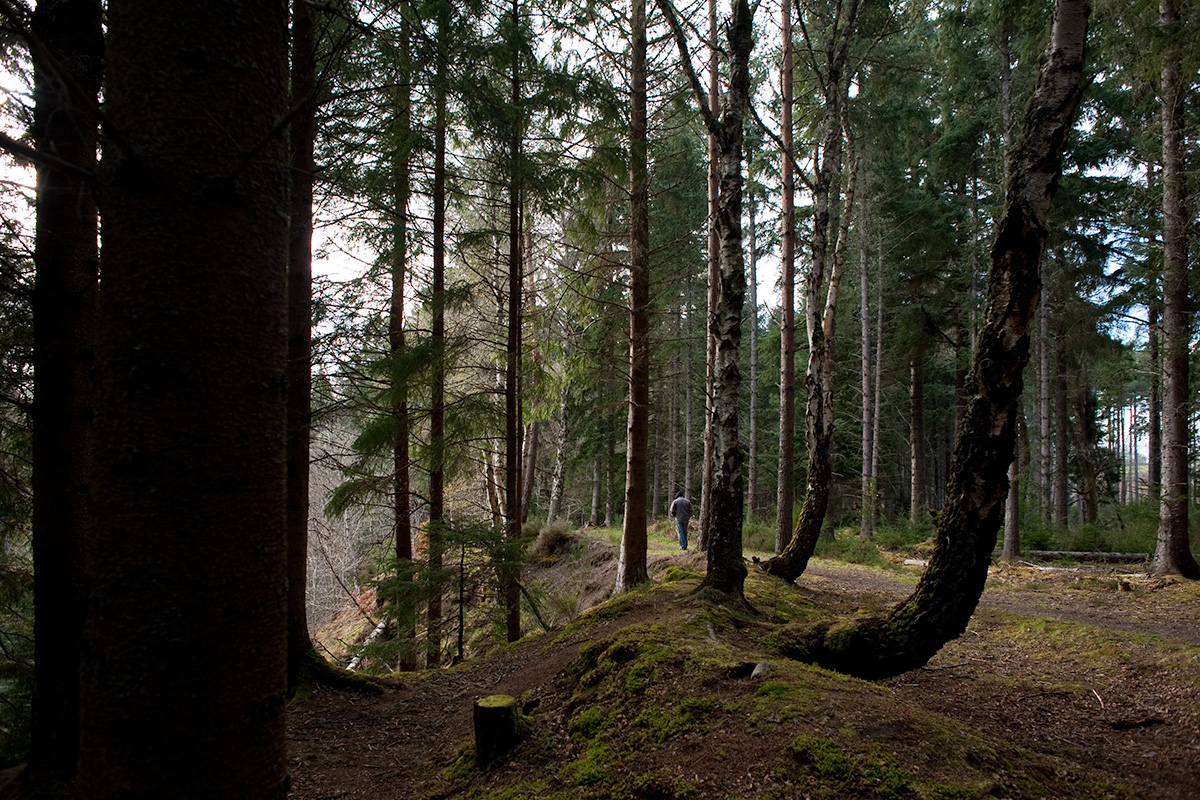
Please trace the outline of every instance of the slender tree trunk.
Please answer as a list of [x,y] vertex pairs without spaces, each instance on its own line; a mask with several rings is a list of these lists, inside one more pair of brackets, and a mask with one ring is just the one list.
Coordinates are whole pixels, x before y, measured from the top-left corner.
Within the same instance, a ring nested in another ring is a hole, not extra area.
[[1161,361],[1159,349],[1160,337],[1157,302],[1152,299],[1148,312],[1148,340],[1147,349],[1149,380],[1147,419],[1148,464],[1146,486],[1147,496],[1158,497],[1161,491],[1162,444],[1161,389]]
[[1187,206],[1185,178],[1185,145],[1184,136],[1185,86],[1181,69],[1183,25],[1175,0],[1160,0],[1160,24],[1167,36],[1162,68],[1163,188],[1163,431],[1162,482],[1159,526],[1153,568],[1155,574],[1178,574],[1191,579],[1200,579],[1200,568],[1190,551],[1188,526],[1190,421],[1189,368],[1191,329],[1191,308],[1187,272],[1187,228],[1190,217]]
[[[506,456],[505,471],[507,536],[514,541],[521,536],[519,500],[521,493],[521,423],[522,419],[520,385],[523,282],[522,233],[521,216],[522,190],[520,177],[523,133],[521,116],[522,86],[520,75],[520,0],[514,0],[511,7],[512,43],[511,105],[514,116],[509,144],[511,177],[509,192],[508,335],[506,359]],[[508,641],[516,641],[521,637],[519,575],[515,564],[506,564],[503,570],[502,587],[506,609],[506,629]]]
[[781,134],[782,138],[781,171],[781,321],[780,413],[777,480],[775,554],[781,554],[791,540],[794,507],[795,425],[795,243],[793,108],[795,57],[791,18],[791,2],[781,3],[781,31],[783,46],[781,69]]
[[[34,316],[33,515],[34,592],[36,605],[34,693],[29,778],[68,781],[75,775],[78,752],[80,664],[86,590],[84,549],[94,530],[89,498],[91,488],[94,396],[91,372],[95,358],[97,269],[97,212],[92,184],[74,173],[42,165],[37,172]],[[101,9],[98,0],[40,0],[32,17],[34,81],[34,141],[39,152],[51,154],[89,174],[96,170],[97,129],[94,114],[102,73]],[[80,89],[73,97],[67,80]]]
[[402,366],[406,351],[405,310],[405,289],[408,252],[408,209],[411,174],[411,94],[408,55],[409,34],[406,23],[402,23],[400,51],[396,56],[398,73],[394,91],[393,216],[390,307],[389,312],[389,348],[392,361],[393,400],[391,411],[394,426],[392,455],[393,459],[392,516],[397,578],[408,583],[396,593],[396,637],[402,644],[400,670],[416,669],[416,612],[414,588],[411,584],[413,555],[411,523],[408,385]]
[[1039,454],[1041,481],[1039,485],[1040,511],[1043,524],[1047,525],[1051,522],[1052,498],[1051,419],[1051,376],[1050,372],[1051,354],[1050,327],[1049,323],[1051,294],[1050,289],[1051,283],[1047,282],[1043,294],[1043,301],[1038,311],[1039,399],[1038,403],[1039,415],[1039,436],[1040,450]]
[[[693,423],[694,401],[693,387],[695,383],[694,373],[695,307],[692,301],[693,279],[689,274],[687,281],[687,323],[685,357],[685,385],[683,401],[684,407],[684,437],[680,449],[683,462],[683,483],[686,495],[694,498],[693,463],[693,437],[694,427]],[[673,497],[679,486],[673,485],[669,494]]]
[[860,342],[861,346],[860,381],[862,404],[861,463],[861,499],[860,539],[869,540],[873,537],[874,525],[874,487],[871,471],[873,459],[874,429],[871,372],[872,350],[870,332],[869,275],[869,251],[865,230],[860,230]]
[[1014,562],[1020,559],[1020,522],[1019,459],[1014,458],[1008,469],[1009,489],[1005,503],[1002,553],[1001,558],[1005,561]]
[[1065,355],[1061,339],[1054,339],[1056,372],[1054,379],[1054,433],[1055,437],[1054,456],[1053,516],[1054,524],[1061,529],[1067,529],[1069,506],[1068,456],[1069,424]]
[[287,690],[286,402],[288,221],[279,208],[288,191],[287,140],[278,127],[288,112],[288,24],[286,3],[257,0],[214,0],[203,4],[141,0],[109,0],[107,18],[105,112],[120,141],[107,140],[101,174],[104,282],[99,315],[96,462],[96,536],[86,551],[90,577],[82,679],[79,790],[89,800],[141,797],[186,800],[228,797],[282,800],[287,792],[286,704]]
[[592,501],[590,519],[589,519],[591,527],[600,527],[602,521],[601,510],[601,470],[602,458],[599,454],[595,456],[593,464]]
[[523,487],[522,495],[521,518],[523,523],[529,520],[536,481],[536,473],[539,447],[540,429],[540,421],[534,420],[526,428],[524,447]]
[[759,422],[758,399],[758,318],[757,279],[756,200],[752,194],[749,199],[749,276],[748,283],[750,312],[748,316],[750,327],[749,357],[750,363],[749,411],[750,417],[748,455],[747,513],[752,519],[756,511],[756,500],[758,493],[758,436]]
[[[425,655],[427,668],[440,666],[442,658],[442,625],[444,584],[442,573],[445,544],[445,391],[446,387],[445,282],[447,109],[446,104],[447,60],[446,46],[451,34],[449,7],[441,7],[438,13],[437,34],[437,72],[434,90],[434,160],[432,208],[432,287],[431,342],[434,360],[433,379],[430,398],[429,513],[427,532],[428,598],[426,610],[427,623]],[[510,492],[506,496],[505,508],[514,505],[516,496]]]
[[606,434],[604,467],[605,485],[604,483],[605,501],[604,528],[614,528],[617,512],[617,502],[615,485],[616,471],[616,413],[610,413],[605,426]]
[[[701,506],[698,522],[698,546],[701,551],[707,550],[712,526],[712,499],[716,433],[714,417],[716,354],[718,344],[715,331],[720,275],[720,235],[718,230],[719,200],[720,147],[716,134],[710,129],[708,136],[708,209],[709,213],[708,244],[708,298],[706,320],[706,387],[704,452],[702,466]],[[719,92],[716,0],[708,0],[708,19],[710,62],[709,69],[709,109],[713,117],[720,113]]]
[[554,522],[560,514],[563,494],[565,483],[568,449],[570,443],[569,432],[569,413],[568,409],[570,392],[569,384],[564,383],[560,391],[559,399],[560,403],[558,433],[555,466],[553,476],[547,518],[547,522]]
[[837,299],[848,236],[848,229],[858,166],[853,156],[847,178],[844,217],[842,206],[842,184],[844,112],[850,80],[847,65],[861,6],[856,0],[850,0],[845,9],[845,16],[831,24],[827,49],[824,54],[822,144],[818,171],[812,183],[813,219],[810,246],[812,263],[805,280],[806,324],[810,352],[805,377],[806,398],[805,426],[808,449],[808,466],[805,496],[791,541],[783,551],[763,564],[768,572],[791,582],[802,574],[814,549],[828,511],[832,487],[834,338]]
[[926,663],[945,643],[963,632],[981,596],[1009,485],[1007,471],[1015,453],[1015,441],[1024,366],[1029,359],[1029,328],[1039,295],[1039,267],[1046,239],[1045,224],[1061,167],[1063,147],[1079,101],[1088,10],[1087,0],[1057,0],[1050,44],[1041,65],[1037,86],[1025,119],[1023,136],[1008,158],[1006,203],[993,246],[986,316],[969,384],[969,413],[958,433],[946,503],[936,520],[936,544],[932,558],[914,593],[883,618],[866,618],[830,629],[818,629],[803,648],[804,654],[823,665],[863,677],[893,676]]
[[649,195],[647,148],[646,69],[646,15],[645,0],[633,0],[632,27],[630,188],[630,365],[625,502],[623,529],[616,579],[616,592],[624,592],[647,580],[646,455],[649,432],[650,306]]
[[911,483],[910,488],[910,521],[915,524],[921,521],[925,516],[927,490],[926,481],[924,391],[924,348],[919,346],[910,359],[910,406],[909,410]]

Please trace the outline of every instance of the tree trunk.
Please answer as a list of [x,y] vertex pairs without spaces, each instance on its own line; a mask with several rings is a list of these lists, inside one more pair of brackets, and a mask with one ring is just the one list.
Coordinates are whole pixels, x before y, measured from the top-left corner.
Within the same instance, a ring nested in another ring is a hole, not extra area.
[[1009,489],[1005,503],[1004,518],[1004,532],[1001,559],[1008,562],[1014,562],[1020,559],[1020,518],[1019,459],[1014,457],[1008,471]]
[[1055,354],[1054,399],[1054,432],[1055,438],[1053,476],[1053,519],[1055,526],[1065,530],[1068,524],[1069,501],[1068,462],[1069,421],[1065,356],[1061,339],[1057,338],[1054,341]]
[[[86,588],[84,550],[94,528],[88,499],[92,480],[93,388],[91,372],[95,355],[97,267],[97,212],[92,184],[77,174],[49,166],[38,167],[37,180],[34,295],[33,538],[35,613],[35,674],[29,778],[69,781],[75,773],[78,752],[80,663]],[[39,152],[51,154],[87,173],[95,173],[97,138],[94,110],[102,76],[101,8],[98,0],[41,0],[33,13],[32,29],[38,44],[31,48],[34,71],[34,141]],[[80,95],[72,96],[66,80],[79,87]]]
[[1191,579],[1200,579],[1200,567],[1190,552],[1188,522],[1190,418],[1189,393],[1189,365],[1191,326],[1191,308],[1187,271],[1187,228],[1190,218],[1186,201],[1184,121],[1186,91],[1181,68],[1183,25],[1174,0],[1160,0],[1160,24],[1167,38],[1161,74],[1163,146],[1163,391],[1162,482],[1159,525],[1153,567],[1154,574],[1178,574]]
[[1023,136],[1008,158],[1006,203],[993,246],[986,317],[969,382],[968,415],[958,433],[946,502],[936,521],[936,545],[931,561],[913,594],[883,618],[862,619],[832,628],[818,629],[800,649],[807,657],[827,667],[872,679],[894,675],[925,664],[945,643],[963,633],[981,596],[1009,485],[1007,471],[1013,458],[1024,367],[1029,358],[1029,330],[1039,293],[1039,266],[1046,239],[1045,224],[1061,167],[1063,149],[1079,99],[1088,11],[1088,0],[1057,0],[1050,45],[1042,62],[1037,87],[1025,118]]
[[592,527],[600,527],[602,521],[601,512],[601,462],[602,457],[598,453],[595,457],[593,464],[592,499],[589,522]]
[[403,645],[399,665],[401,670],[416,669],[416,611],[414,592],[411,585],[413,552],[412,546],[409,455],[410,428],[407,377],[402,369],[406,348],[405,313],[405,287],[408,252],[408,209],[411,174],[411,71],[407,61],[409,38],[407,23],[402,22],[400,52],[396,55],[398,75],[393,93],[393,216],[391,270],[391,293],[389,311],[389,353],[392,363],[390,372],[393,388],[391,413],[394,427],[392,454],[393,459],[392,516],[397,579],[408,582],[395,595],[396,637]]
[[1151,299],[1148,311],[1147,340],[1147,350],[1149,381],[1147,420],[1148,467],[1146,483],[1147,495],[1151,497],[1159,497],[1161,493],[1162,446],[1161,383],[1162,372],[1159,346],[1160,336],[1157,301]]
[[287,140],[278,126],[288,113],[288,24],[286,3],[257,0],[216,0],[202,4],[140,0],[110,0],[107,18],[105,112],[119,138],[106,141],[102,177],[104,286],[99,317],[96,461],[96,536],[86,552],[90,578],[82,680],[79,790],[89,800],[139,797],[284,799],[288,780],[285,715],[287,682],[286,409],[288,221],[279,208],[288,191]]
[[700,528],[701,547],[708,549],[708,566],[702,587],[741,599],[746,572],[742,548],[742,526],[745,512],[744,499],[743,454],[738,431],[741,380],[739,360],[746,279],[742,253],[743,125],[750,106],[750,81],[749,58],[753,45],[753,17],[747,0],[734,0],[727,30],[727,51],[729,62],[729,85],[717,116],[709,102],[717,104],[716,94],[706,95],[692,66],[686,36],[669,0],[659,0],[659,5],[672,31],[684,68],[717,151],[717,199],[714,223],[719,247],[719,276],[710,322],[710,336],[716,339],[713,375],[710,422],[713,431],[711,497],[706,500],[708,528]]
[[758,492],[758,430],[759,424],[758,401],[758,323],[757,274],[756,199],[752,194],[749,199],[748,217],[749,221],[749,276],[748,281],[750,313],[748,317],[750,328],[749,356],[750,364],[749,408],[750,418],[748,454],[747,513],[752,519],[756,511],[756,500]]
[[536,473],[540,439],[540,422],[534,419],[527,427],[525,435],[524,450],[523,484],[521,510],[521,517],[522,523],[527,522],[530,516],[536,481]]
[[[716,133],[711,128],[708,132],[708,283],[706,323],[706,380],[704,445],[700,512],[698,520],[698,549],[707,551],[712,525],[712,498],[716,432],[714,426],[714,406],[717,339],[714,330],[720,279],[720,234],[718,230],[719,206],[720,147]],[[709,116],[714,118],[719,114],[717,21],[716,0],[708,0],[708,21],[710,60],[709,69]]]
[[564,383],[561,389],[559,398],[560,402],[558,436],[555,465],[552,481],[547,518],[548,523],[556,520],[560,514],[565,481],[569,440],[569,413],[568,409],[570,390],[569,384]]
[[775,554],[782,553],[790,541],[793,521],[795,451],[795,246],[793,108],[795,57],[791,18],[791,2],[781,3],[781,32],[783,47],[781,66],[781,135],[782,139],[781,168],[781,321],[780,414],[779,433]]
[[871,477],[871,466],[873,459],[873,410],[871,360],[872,352],[870,332],[869,275],[869,254],[865,229],[860,231],[860,343],[861,347],[860,374],[862,429],[861,433],[860,538],[867,541],[873,537],[874,525],[874,487]]
[[808,450],[808,469],[805,496],[794,532],[786,549],[762,565],[769,573],[793,582],[803,572],[815,547],[828,511],[832,479],[834,337],[837,297],[846,246],[857,164],[849,171],[844,218],[841,210],[844,111],[850,80],[847,64],[861,5],[853,0],[845,8],[845,17],[831,27],[824,59],[822,129],[822,146],[818,171],[812,180],[813,210],[810,269],[805,279],[806,324],[810,354],[805,378],[806,396],[805,427]]
[[[432,289],[431,340],[434,362],[430,401],[429,439],[430,443],[429,484],[429,515],[427,530],[428,598],[426,610],[427,621],[425,654],[427,667],[440,666],[442,659],[441,621],[443,614],[444,583],[441,576],[445,544],[445,396],[446,382],[445,303],[446,177],[447,125],[446,94],[447,70],[445,49],[452,32],[448,6],[440,6],[437,15],[438,61],[434,92],[434,160],[432,208]],[[505,507],[516,503],[510,492],[506,497]]]
[[924,356],[923,347],[919,347],[910,360],[910,469],[910,521],[915,525],[924,518],[926,506],[925,436],[924,401]]
[[1043,300],[1038,311],[1039,399],[1038,403],[1039,417],[1040,449],[1039,453],[1041,482],[1039,486],[1039,503],[1042,522],[1047,525],[1051,522],[1052,499],[1051,418],[1051,398],[1050,357],[1051,349],[1049,317],[1050,319],[1050,293],[1048,287],[1043,293]]
[[649,189],[647,152],[646,65],[646,15],[645,0],[634,0],[632,10],[632,26],[630,190],[630,365],[626,481],[623,528],[615,588],[617,592],[626,591],[647,580],[647,520],[646,513],[647,453],[649,426],[650,312]]

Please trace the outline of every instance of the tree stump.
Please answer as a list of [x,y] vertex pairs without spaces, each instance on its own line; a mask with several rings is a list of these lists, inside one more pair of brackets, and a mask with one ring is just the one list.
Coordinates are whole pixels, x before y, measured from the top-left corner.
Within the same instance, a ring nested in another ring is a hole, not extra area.
[[513,747],[516,742],[518,714],[516,698],[508,695],[494,695],[477,699],[474,704],[473,715],[475,742],[475,759],[477,768],[483,768]]

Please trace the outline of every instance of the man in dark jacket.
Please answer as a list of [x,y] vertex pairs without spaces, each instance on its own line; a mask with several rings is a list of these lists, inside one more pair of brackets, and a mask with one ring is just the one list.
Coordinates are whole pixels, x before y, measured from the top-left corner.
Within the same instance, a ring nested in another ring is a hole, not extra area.
[[671,504],[669,510],[669,516],[675,519],[680,547],[681,550],[687,550],[688,540],[687,526],[693,511],[692,505],[681,490]]

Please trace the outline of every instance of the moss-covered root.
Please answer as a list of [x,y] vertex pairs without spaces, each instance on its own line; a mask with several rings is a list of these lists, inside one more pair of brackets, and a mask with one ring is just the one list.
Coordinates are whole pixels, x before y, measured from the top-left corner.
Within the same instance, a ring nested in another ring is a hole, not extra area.
[[312,687],[317,685],[340,690],[366,694],[378,694],[386,688],[385,684],[380,680],[349,671],[329,663],[313,648],[309,648],[303,655],[298,666],[298,678],[297,685],[293,692],[293,698],[301,697],[310,692]]

